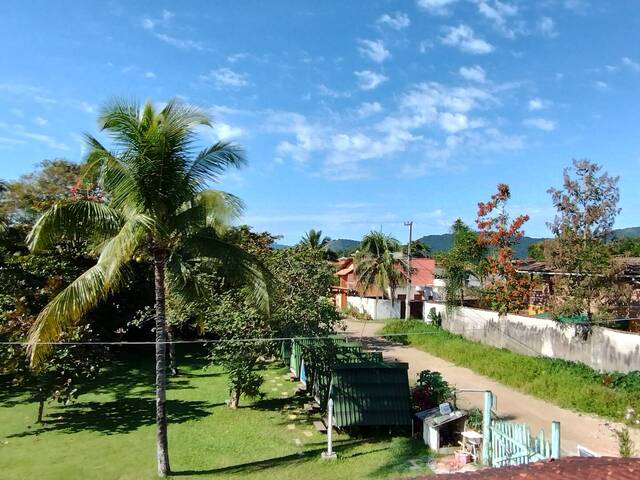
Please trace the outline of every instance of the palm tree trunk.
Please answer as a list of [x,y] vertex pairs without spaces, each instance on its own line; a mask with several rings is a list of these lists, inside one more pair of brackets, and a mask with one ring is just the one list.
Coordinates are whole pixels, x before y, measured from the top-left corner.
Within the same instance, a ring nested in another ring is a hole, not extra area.
[[[169,367],[170,375],[174,376],[178,375],[177,363],[175,347],[175,343],[169,343],[168,347],[169,347],[168,351],[169,357]],[[166,334],[169,342],[173,342],[173,334],[170,326],[167,326]]]
[[156,336],[155,354],[156,358],[156,415],[157,433],[156,437],[157,445],[157,468],[159,477],[166,477],[170,472],[170,468],[168,452],[166,399],[166,342],[165,291],[165,253],[157,250],[154,254],[155,280],[156,318],[155,332]]
[[39,404],[37,418],[36,423],[41,424],[43,423],[43,414],[44,410],[45,398],[41,395],[39,399]]

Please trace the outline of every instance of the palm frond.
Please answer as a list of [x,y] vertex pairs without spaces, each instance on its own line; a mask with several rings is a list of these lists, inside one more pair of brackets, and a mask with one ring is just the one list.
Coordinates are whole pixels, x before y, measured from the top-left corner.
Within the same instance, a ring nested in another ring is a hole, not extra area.
[[28,351],[32,366],[39,367],[52,347],[48,342],[55,342],[64,331],[78,322],[95,306],[118,288],[122,277],[123,268],[133,255],[144,239],[148,231],[149,219],[142,216],[134,216],[125,223],[117,235],[107,242],[96,264],[64,289],[41,311],[29,332],[28,341]]
[[215,144],[201,151],[192,162],[188,170],[188,177],[192,183],[193,187],[197,189],[204,188],[207,182],[211,181],[216,182],[224,171],[230,167],[238,168],[247,164],[243,149],[238,146],[228,142],[219,141]]
[[88,238],[95,241],[101,241],[112,236],[117,233],[123,222],[122,216],[108,205],[98,202],[85,200],[63,204],[56,204],[44,213],[34,225],[27,238],[27,244],[30,250],[34,252],[42,251],[52,247],[66,237],[70,239]]
[[244,209],[244,205],[241,199],[231,194],[222,191],[209,189],[198,193],[191,201],[185,203],[180,211],[175,218],[176,230],[186,230],[195,228],[200,229],[208,227],[212,228],[220,235],[231,222],[239,218]]

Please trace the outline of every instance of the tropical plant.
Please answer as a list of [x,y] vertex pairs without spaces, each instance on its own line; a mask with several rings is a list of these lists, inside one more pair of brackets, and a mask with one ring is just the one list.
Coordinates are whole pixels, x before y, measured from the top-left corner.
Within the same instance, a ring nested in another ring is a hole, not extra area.
[[50,348],[49,342],[55,342],[66,329],[80,321],[93,307],[120,287],[128,262],[142,253],[153,258],[155,286],[155,309],[156,409],[158,474],[163,477],[170,473],[167,439],[166,384],[166,336],[165,291],[167,286],[173,291],[188,296],[198,292],[197,277],[190,275],[192,267],[204,261],[215,261],[225,275],[242,278],[255,287],[251,290],[257,305],[268,306],[267,274],[256,264],[254,257],[238,247],[223,240],[220,235],[222,225],[241,211],[241,202],[235,196],[208,188],[208,182],[215,182],[226,168],[242,166],[245,162],[241,149],[231,143],[220,142],[196,152],[196,128],[211,125],[209,117],[200,109],[172,100],[159,110],[149,101],[143,105],[114,99],[105,106],[99,118],[99,126],[113,141],[112,152],[91,135],[85,135],[89,147],[86,175],[104,195],[94,197],[80,197],[67,202],[56,204],[42,215],[29,234],[28,243],[32,251],[46,250],[62,238],[86,238],[99,255],[97,263],[57,295],[40,313],[29,335],[29,354],[33,367],[42,367]]
[[506,205],[511,196],[509,185],[502,183],[497,185],[497,191],[488,202],[479,202],[476,223],[479,230],[478,242],[491,249],[492,254],[488,259],[488,270],[491,275],[491,282],[483,290],[486,297],[492,308],[496,310],[502,315],[519,310],[527,301],[531,284],[528,279],[519,275],[514,260],[514,247],[524,235],[522,227],[529,219],[529,215],[520,215],[511,220],[506,210]]
[[305,234],[300,242],[300,244],[308,247],[312,249],[326,250],[331,239],[331,238],[326,236],[322,237],[322,230],[309,229]]
[[449,310],[464,304],[464,291],[470,276],[474,276],[481,279],[485,276],[487,267],[486,257],[488,252],[487,247],[478,241],[478,234],[469,228],[461,219],[457,219],[451,227],[453,245],[449,251],[438,254],[437,259],[444,268],[445,290],[445,304]]
[[355,272],[357,279],[358,289],[361,295],[365,294],[367,290],[376,289],[374,312],[377,319],[377,304],[380,297],[384,298],[389,290],[392,302],[395,296],[395,290],[405,282],[411,268],[403,255],[399,241],[391,236],[378,231],[372,231],[364,236],[359,249],[354,258]]

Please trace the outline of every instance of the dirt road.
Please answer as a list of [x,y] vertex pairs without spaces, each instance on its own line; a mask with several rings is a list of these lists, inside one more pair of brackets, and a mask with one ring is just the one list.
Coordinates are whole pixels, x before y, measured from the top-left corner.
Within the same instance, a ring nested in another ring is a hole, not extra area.
[[[617,455],[618,448],[614,430],[623,426],[599,417],[577,413],[557,406],[515,390],[463,367],[459,367],[447,361],[417,349],[388,342],[375,336],[380,324],[371,322],[364,325],[364,335],[363,342],[369,349],[382,351],[385,358],[409,363],[409,377],[414,381],[419,371],[428,369],[440,372],[447,381],[460,389],[474,389],[491,390],[497,397],[497,412],[500,416],[514,421],[528,424],[531,428],[532,433],[536,434],[540,429],[544,429],[545,435],[549,439],[551,421],[556,420],[561,423],[561,446],[563,455],[576,455],[578,444],[601,455]],[[460,393],[458,403],[463,408],[474,406],[482,409],[483,397],[482,393]],[[363,322],[347,321],[347,335],[359,337],[363,329]],[[631,434],[637,448],[640,449],[640,431],[634,428]]]

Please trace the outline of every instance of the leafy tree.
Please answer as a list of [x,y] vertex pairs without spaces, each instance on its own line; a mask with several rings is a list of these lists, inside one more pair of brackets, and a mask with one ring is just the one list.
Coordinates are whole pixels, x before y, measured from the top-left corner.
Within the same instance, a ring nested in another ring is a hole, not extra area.
[[411,268],[403,257],[400,243],[394,238],[381,232],[372,231],[364,236],[359,249],[354,258],[355,270],[359,289],[362,295],[369,289],[373,288],[377,291],[374,309],[377,317],[377,303],[380,296],[385,297],[387,290],[390,290],[392,301],[395,296],[395,290],[405,282]]
[[109,150],[93,137],[87,135],[90,152],[87,158],[87,174],[108,201],[97,199],[81,199],[56,204],[44,213],[32,229],[27,242],[32,251],[46,250],[63,238],[85,237],[100,253],[97,263],[64,289],[42,310],[30,332],[29,354],[34,367],[42,366],[51,347],[46,342],[56,341],[65,330],[75,324],[96,305],[121,286],[124,270],[128,263],[142,253],[153,258],[155,287],[156,381],[156,405],[158,474],[165,477],[170,471],[167,442],[166,387],[166,287],[186,295],[198,290],[195,278],[189,275],[190,267],[204,259],[217,261],[227,275],[242,277],[255,287],[252,291],[257,305],[267,305],[268,299],[265,277],[250,254],[222,239],[219,234],[220,221],[238,213],[241,204],[235,196],[206,188],[209,182],[215,182],[226,168],[241,166],[245,161],[239,148],[226,142],[219,142],[196,153],[196,127],[211,125],[210,119],[199,109],[172,100],[158,112],[150,100],[143,106],[116,100],[106,105],[99,119],[99,127],[113,139],[114,152]]
[[[431,247],[420,240],[413,240],[411,243],[411,256],[414,258],[432,258],[432,252]],[[407,245],[403,246],[403,250],[406,250]]]
[[452,239],[452,246],[449,251],[440,253],[437,258],[439,262],[444,268],[445,290],[445,303],[449,309],[464,305],[464,290],[468,283],[469,277],[473,275],[480,279],[484,277],[487,266],[486,258],[487,254],[487,247],[478,241],[478,234],[469,228],[461,219],[457,219],[451,227]]
[[506,209],[506,205],[511,196],[509,186],[502,183],[497,185],[497,191],[488,202],[478,202],[477,223],[479,231],[478,241],[492,250],[492,254],[488,259],[488,271],[491,275],[490,284],[484,287],[484,292],[493,309],[497,310],[502,315],[519,310],[526,301],[529,294],[529,282],[526,277],[521,277],[517,273],[513,255],[515,246],[524,234],[521,227],[529,219],[529,215],[520,215],[511,221]]
[[[239,405],[241,396],[255,397],[260,396],[260,388],[264,378],[255,370],[259,360],[269,353],[271,345],[269,341],[259,340],[272,336],[272,330],[269,317],[249,300],[249,295],[241,289],[235,289],[219,295],[215,297],[206,320],[208,329],[216,334],[221,340],[214,344],[212,352],[212,360],[222,365],[227,373],[229,379],[230,395],[229,407],[236,409]],[[247,339],[256,339],[248,342]]]
[[590,321],[597,314],[607,320],[610,316],[604,307],[611,296],[615,296],[614,279],[617,272],[611,257],[611,250],[606,242],[611,236],[615,218],[620,210],[617,206],[619,198],[618,177],[612,177],[607,173],[601,173],[602,166],[587,160],[573,160],[572,168],[564,169],[563,184],[560,189],[550,188],[548,191],[558,212],[553,222],[548,225],[556,237],[545,244],[545,256],[549,264],[559,271],[572,274],[556,281],[557,291],[563,292],[561,303],[555,306],[556,315],[577,315],[586,314]]
[[544,261],[544,241],[529,245],[527,249],[527,253],[528,257],[534,260],[540,261]]
[[610,245],[611,254],[616,255],[634,257],[640,257],[640,238],[624,237],[626,238],[618,238],[613,241]]
[[37,171],[22,176],[17,181],[5,182],[3,195],[0,204],[0,215],[16,226],[25,226],[30,227],[36,220],[40,214],[57,202],[62,201],[69,197],[71,191],[77,184],[82,172],[81,165],[62,159],[44,160],[38,165]]

